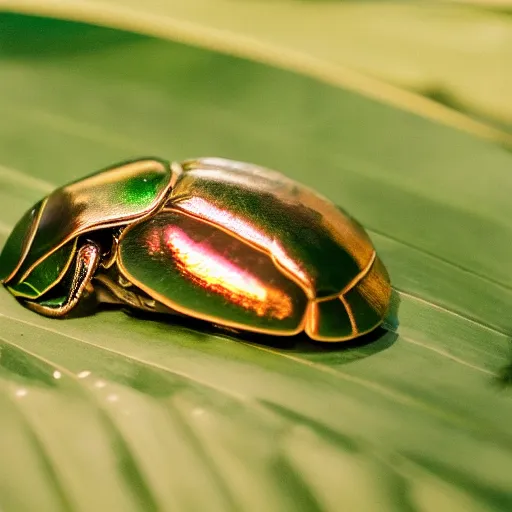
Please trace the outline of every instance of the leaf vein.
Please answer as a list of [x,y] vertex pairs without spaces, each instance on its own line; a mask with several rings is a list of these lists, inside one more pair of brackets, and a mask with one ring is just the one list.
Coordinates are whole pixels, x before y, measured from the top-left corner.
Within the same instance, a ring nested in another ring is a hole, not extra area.
[[[240,341],[240,343],[258,350],[269,353],[275,356],[288,359],[302,365],[357,385],[381,395],[405,406],[414,408],[422,411],[430,415],[460,428],[473,431],[482,436],[488,436],[491,432],[490,426],[484,425],[471,425],[466,421],[457,415],[434,406],[427,403],[364,378],[352,375],[337,369],[326,366],[322,364],[303,359],[295,355],[279,352],[271,348]],[[500,438],[503,443],[510,449],[512,449],[512,439],[507,433],[494,431],[490,437],[491,441],[496,442],[496,438]]]
[[[58,370],[61,374],[66,376],[71,379],[75,388],[90,402],[94,403],[96,407],[100,412],[107,427],[122,444],[125,448],[129,456],[135,461],[135,457],[131,453],[128,447],[129,444],[117,426],[116,422],[106,407],[102,403],[80,380],[73,372],[62,366],[17,344],[16,343],[0,336],[0,342],[9,345],[14,348],[54,369]],[[147,481],[139,467],[135,465],[141,481],[145,488],[145,494],[149,494],[149,503],[145,503],[146,506],[150,505],[150,510],[159,510],[156,499],[151,492],[151,487]]]
[[395,289],[400,295],[424,304],[449,315],[453,316],[491,332],[509,338],[510,334],[503,330],[494,327],[488,324],[475,319],[469,316],[451,310],[441,305],[420,297],[414,294],[395,287]]
[[367,231],[407,247],[412,250],[428,256],[444,263],[463,272],[479,278],[484,281],[492,284],[506,291],[512,291],[512,286],[507,285],[497,280],[475,271],[465,266],[438,255],[420,247],[376,229],[368,226]]
[[13,179],[22,184],[44,192],[48,192],[53,191],[54,185],[48,181],[39,179],[26,174],[19,170],[9,167],[0,164],[0,177],[7,177]]
[[[0,387],[0,391],[9,401],[21,419],[26,428],[32,442],[34,449],[44,466],[47,470],[51,481],[63,505],[63,510],[72,510],[71,500],[64,489],[62,478],[59,473],[46,449],[44,448],[44,444],[31,420],[27,416],[19,405],[16,400],[12,398],[5,388],[3,382]],[[4,342],[2,337],[0,343]]]

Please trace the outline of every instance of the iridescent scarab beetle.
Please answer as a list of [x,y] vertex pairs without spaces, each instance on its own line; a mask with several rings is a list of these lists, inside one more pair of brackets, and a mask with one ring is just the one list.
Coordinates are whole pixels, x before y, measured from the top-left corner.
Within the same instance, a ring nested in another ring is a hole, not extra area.
[[336,341],[352,339],[372,330],[382,323],[390,302],[391,289],[388,275],[367,234],[355,220],[318,194],[278,173],[254,165],[217,158],[204,158],[171,164],[160,159],[145,159],[119,164],[57,189],[30,209],[15,226],[0,255],[0,280],[27,307],[43,315],[54,317],[65,317],[85,298],[122,304],[147,311],[183,314],[235,329],[278,335],[292,335],[304,330],[313,340]]

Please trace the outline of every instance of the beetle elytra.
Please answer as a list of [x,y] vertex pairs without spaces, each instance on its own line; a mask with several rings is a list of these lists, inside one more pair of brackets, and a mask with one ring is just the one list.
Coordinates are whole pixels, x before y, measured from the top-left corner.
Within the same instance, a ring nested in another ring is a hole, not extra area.
[[25,306],[45,316],[66,317],[84,299],[93,296],[98,300],[126,305],[139,310],[182,314],[239,330],[286,336],[305,331],[310,338],[321,341],[349,340],[371,331],[382,323],[389,308],[391,289],[389,276],[368,235],[357,221],[315,191],[276,172],[252,164],[217,158],[203,158],[172,164],[162,159],[148,158],[118,164],[57,189],[40,201],[23,216],[13,230],[0,255],[0,278],[3,284]]

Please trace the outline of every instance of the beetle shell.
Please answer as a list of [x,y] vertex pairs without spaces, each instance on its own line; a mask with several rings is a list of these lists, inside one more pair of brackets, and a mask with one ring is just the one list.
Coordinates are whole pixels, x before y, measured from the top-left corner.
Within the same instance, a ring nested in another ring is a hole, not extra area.
[[[155,159],[134,161],[102,170],[86,178],[57,189],[29,210],[18,223],[8,239],[0,256],[0,278],[18,297],[37,298],[55,284],[67,269],[74,252],[74,240],[86,233],[135,221],[151,214],[166,197],[171,183],[171,170],[165,162]],[[45,274],[45,279],[40,279],[40,274]]]
[[314,340],[335,341],[351,339],[370,331],[382,323],[389,306],[391,291],[389,276],[365,230],[348,214],[317,193],[279,173],[251,164],[215,158],[203,158],[169,166],[163,160],[147,159],[111,168],[57,190],[29,211],[15,228],[0,257],[4,282],[14,294],[27,300],[36,300],[62,279],[77,253],[77,241],[86,234],[91,239],[101,232],[102,241],[111,228],[117,227],[121,230],[114,252],[107,257],[114,263],[109,271],[99,266],[93,286],[105,281],[104,275],[116,275],[137,293],[143,294],[169,310],[237,329],[279,335],[291,335],[304,330]]

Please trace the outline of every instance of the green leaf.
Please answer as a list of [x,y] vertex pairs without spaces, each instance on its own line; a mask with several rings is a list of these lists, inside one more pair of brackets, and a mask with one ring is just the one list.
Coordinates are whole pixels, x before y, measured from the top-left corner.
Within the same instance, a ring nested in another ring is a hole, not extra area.
[[[460,2],[388,2],[363,2],[296,0],[276,0],[262,5],[262,1],[200,0],[169,0],[165,2],[152,2],[152,13],[161,15],[170,25],[179,25],[183,29],[188,25],[194,25],[198,31],[213,30],[246,43],[248,52],[258,52],[250,42],[256,40],[259,46],[267,45],[275,51],[294,53],[297,67],[306,66],[309,58],[332,69],[339,79],[347,81],[354,79],[352,69],[422,94],[467,113],[477,119],[483,119],[512,131],[512,66],[506,64],[512,61],[512,17],[496,12],[475,9],[472,1],[468,6]],[[147,5],[135,0],[111,0],[111,4],[127,10],[147,11]],[[504,9],[511,2],[507,0],[495,5]],[[481,4],[489,6],[494,4],[486,0]]]
[[[270,2],[247,0],[236,2],[229,0],[173,0],[159,1],[119,0],[75,2],[56,0],[0,0],[0,8],[96,23],[165,38],[252,59],[304,74],[420,115],[512,147],[512,116],[510,94],[512,83],[509,62],[511,57],[512,21],[506,10],[511,0],[481,0],[453,0],[442,2],[426,2],[422,0],[400,4],[392,2],[350,2],[334,0],[274,0]],[[497,2],[503,11],[492,10]]]
[[89,25],[4,14],[0,18],[0,229],[3,240],[22,213],[51,188],[122,159],[151,154],[175,160],[207,154],[250,161],[278,169],[315,188],[346,208],[368,228],[400,294],[398,334],[378,332],[367,344],[319,347],[300,337],[284,347],[263,338],[250,341],[190,323],[131,317],[119,311],[104,311],[92,317],[61,321],[45,319],[21,307],[4,289],[0,294],[0,507],[3,511],[130,510],[465,511],[504,511],[512,506],[511,392],[496,385],[510,364],[512,223],[511,182],[512,154],[490,142],[348,90],[284,70],[197,47]]

